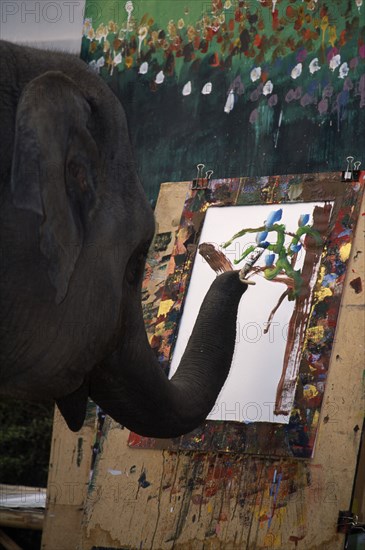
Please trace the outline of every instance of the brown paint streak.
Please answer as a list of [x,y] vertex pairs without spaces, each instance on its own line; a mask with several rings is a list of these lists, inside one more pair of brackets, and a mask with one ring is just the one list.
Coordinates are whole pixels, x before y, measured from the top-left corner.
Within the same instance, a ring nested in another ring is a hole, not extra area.
[[299,541],[303,540],[306,537],[302,536],[301,537],[295,536],[291,536],[289,537],[289,541],[290,541],[295,543],[295,547],[297,547]]
[[199,254],[206,260],[209,265],[217,274],[233,270],[233,266],[229,260],[224,254],[224,253],[217,248],[213,244],[209,243],[202,243],[199,247]]
[[[296,299],[295,308],[289,323],[287,339],[287,343],[284,356],[282,373],[277,388],[274,414],[288,415],[289,411],[283,406],[284,393],[287,393],[291,391],[295,382],[286,380],[286,376],[293,345],[298,333],[300,336],[300,342],[295,360],[295,362],[300,361],[300,354],[303,346],[309,313],[305,313],[308,308],[306,307],[311,297],[310,292],[310,282],[314,268],[317,264],[322,250],[316,243],[313,237],[307,235],[305,241],[306,254],[302,271],[302,276],[303,282],[301,295]],[[315,207],[313,214],[313,228],[319,232],[323,237],[327,234],[331,212],[331,205],[327,204],[323,207]]]

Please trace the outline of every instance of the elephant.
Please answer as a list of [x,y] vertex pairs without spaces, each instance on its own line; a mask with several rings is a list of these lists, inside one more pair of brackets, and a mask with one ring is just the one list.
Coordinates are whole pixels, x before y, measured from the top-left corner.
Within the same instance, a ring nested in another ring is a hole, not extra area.
[[138,176],[125,115],[121,102],[98,74],[78,57],[61,52],[51,52],[0,41],[1,79],[0,89],[1,169],[1,340],[0,395],[36,402],[55,401],[69,428],[75,432],[82,427],[89,397],[117,422],[143,436],[161,438],[177,437],[196,428],[206,419],[228,375],[234,350],[238,304],[247,288],[236,270],[218,275],[206,295],[179,367],[170,381],[164,374],[146,336],[141,305],[141,288],[147,252],[154,235],[154,215]]

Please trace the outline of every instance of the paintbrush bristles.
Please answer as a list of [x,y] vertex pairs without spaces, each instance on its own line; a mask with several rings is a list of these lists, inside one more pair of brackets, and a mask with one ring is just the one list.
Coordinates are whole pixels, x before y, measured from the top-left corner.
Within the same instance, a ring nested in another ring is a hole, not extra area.
[[199,253],[207,262],[212,269],[218,274],[229,271],[231,271],[234,269],[230,261],[223,252],[218,249],[214,244],[210,243],[201,243],[198,249]]

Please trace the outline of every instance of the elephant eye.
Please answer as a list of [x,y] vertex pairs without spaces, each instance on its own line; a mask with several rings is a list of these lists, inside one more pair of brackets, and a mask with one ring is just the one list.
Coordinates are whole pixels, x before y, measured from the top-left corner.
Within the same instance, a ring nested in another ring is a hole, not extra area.
[[136,284],[140,281],[143,276],[147,251],[145,247],[142,247],[137,250],[134,253],[131,257],[127,265],[125,275],[126,279],[129,284]]
[[88,188],[87,177],[87,173],[85,167],[81,164],[71,161],[68,166],[69,173],[74,183],[76,183],[81,191],[81,192],[85,192]]

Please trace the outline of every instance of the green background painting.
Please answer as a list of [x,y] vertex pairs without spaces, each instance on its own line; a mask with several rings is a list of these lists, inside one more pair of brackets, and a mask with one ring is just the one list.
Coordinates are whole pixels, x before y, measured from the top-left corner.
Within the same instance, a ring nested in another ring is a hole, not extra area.
[[362,0],[172,0],[143,0],[123,1],[87,0],[81,56],[101,75],[120,98],[125,108],[141,180],[151,201],[156,199],[161,182],[188,180],[196,176],[196,164],[201,163],[214,172],[213,178],[335,171],[345,169],[348,154],[361,161],[365,148],[365,4]]

